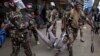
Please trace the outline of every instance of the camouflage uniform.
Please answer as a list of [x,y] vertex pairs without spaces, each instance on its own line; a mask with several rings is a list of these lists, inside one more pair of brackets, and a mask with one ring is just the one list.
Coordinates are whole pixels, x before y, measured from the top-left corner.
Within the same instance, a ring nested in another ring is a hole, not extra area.
[[[28,40],[27,36],[28,34],[28,29],[20,29],[21,19],[22,17],[20,13],[16,14],[18,13],[14,13],[14,16],[18,19],[12,20],[11,21],[13,27],[10,32],[11,32],[11,36],[12,46],[12,50],[13,50],[10,56],[18,56],[19,50],[20,52],[20,47],[23,47],[25,52],[26,56],[32,56],[32,54]],[[13,23],[13,21],[14,21],[14,22]]]
[[[53,22],[56,18],[57,20],[57,17],[58,15],[56,10],[54,10],[56,9],[52,10],[50,20],[49,20],[52,24],[52,20]],[[56,36],[56,32],[57,24],[56,26],[57,22],[55,20],[55,23],[54,23],[52,31],[55,36]]]
[[29,20],[29,27],[33,34],[35,38],[36,42],[38,42],[38,36],[37,32],[34,27],[34,26],[38,25],[36,23],[36,21],[33,17],[33,15],[30,15],[31,18]]
[[[53,27],[52,31],[55,36],[56,36],[56,34],[57,22],[55,22],[53,26]],[[56,18],[53,19],[53,20],[54,21]]]

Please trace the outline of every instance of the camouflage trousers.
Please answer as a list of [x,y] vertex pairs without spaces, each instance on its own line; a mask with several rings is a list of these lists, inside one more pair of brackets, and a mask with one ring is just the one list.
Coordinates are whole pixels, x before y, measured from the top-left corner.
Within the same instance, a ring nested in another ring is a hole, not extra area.
[[18,56],[18,54],[20,51],[21,46],[23,49],[24,47],[24,51],[26,55],[27,56],[32,56],[32,53],[28,42],[26,41],[22,42],[12,41],[12,50],[13,50],[10,56]]
[[24,37],[21,37],[21,34],[23,33],[17,32],[17,34],[13,34],[12,38],[11,36],[12,46],[12,52],[10,56],[18,56],[18,54],[20,51],[21,46],[23,48],[26,55],[27,56],[32,56],[32,52],[30,47],[28,38],[27,37],[27,33],[22,36]]

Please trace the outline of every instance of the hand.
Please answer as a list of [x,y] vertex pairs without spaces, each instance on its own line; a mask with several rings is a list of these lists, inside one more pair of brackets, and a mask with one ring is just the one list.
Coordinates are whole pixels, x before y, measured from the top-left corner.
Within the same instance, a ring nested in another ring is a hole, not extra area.
[[58,20],[56,19],[53,21],[50,22],[53,24]]

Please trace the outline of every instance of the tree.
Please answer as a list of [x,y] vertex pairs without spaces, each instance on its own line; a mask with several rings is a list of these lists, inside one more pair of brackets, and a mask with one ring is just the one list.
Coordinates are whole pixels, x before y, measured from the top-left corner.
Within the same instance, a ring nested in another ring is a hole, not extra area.
[[100,0],[94,0],[93,8],[97,8],[97,7],[99,4]]

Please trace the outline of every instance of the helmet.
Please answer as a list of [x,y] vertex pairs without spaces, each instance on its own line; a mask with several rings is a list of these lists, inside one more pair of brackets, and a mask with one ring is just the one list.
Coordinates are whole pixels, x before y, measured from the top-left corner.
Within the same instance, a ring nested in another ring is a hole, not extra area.
[[32,3],[28,3],[27,5],[26,3],[26,7],[29,9],[33,8],[33,4]]
[[32,3],[28,3],[27,5],[26,3],[26,8],[27,12],[33,12],[33,4]]
[[14,0],[9,0],[8,3],[9,8],[13,9],[11,10],[16,10],[16,6],[13,1]]
[[4,6],[6,7],[10,7],[9,6],[8,2],[4,2]]

